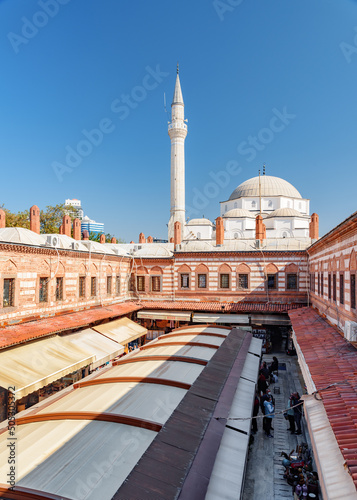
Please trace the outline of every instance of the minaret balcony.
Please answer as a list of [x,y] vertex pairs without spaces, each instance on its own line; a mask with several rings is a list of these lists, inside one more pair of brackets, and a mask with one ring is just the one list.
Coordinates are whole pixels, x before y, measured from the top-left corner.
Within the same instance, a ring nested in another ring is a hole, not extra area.
[[187,131],[187,125],[185,123],[181,122],[173,122],[168,124],[168,130],[177,129],[182,129]]

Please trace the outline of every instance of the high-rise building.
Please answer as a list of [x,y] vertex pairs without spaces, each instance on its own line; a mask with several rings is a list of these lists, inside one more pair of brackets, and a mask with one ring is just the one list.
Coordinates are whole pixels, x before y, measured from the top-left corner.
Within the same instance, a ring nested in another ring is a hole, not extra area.
[[65,202],[65,206],[70,206],[76,209],[77,211],[76,216],[80,219],[82,219],[84,214],[83,210],[81,206],[81,200],[75,199],[66,199]]

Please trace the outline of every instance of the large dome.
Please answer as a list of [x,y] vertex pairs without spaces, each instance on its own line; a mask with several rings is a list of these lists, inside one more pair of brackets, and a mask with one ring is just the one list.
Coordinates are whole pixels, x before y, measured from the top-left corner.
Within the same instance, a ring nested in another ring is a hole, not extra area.
[[[302,197],[296,188],[291,184],[283,179],[272,176],[262,175],[264,176],[260,176],[261,192],[261,196],[267,197],[272,196],[285,196],[291,198],[302,198]],[[234,190],[229,199],[229,200],[233,200],[244,197],[259,197],[259,176],[246,180]]]

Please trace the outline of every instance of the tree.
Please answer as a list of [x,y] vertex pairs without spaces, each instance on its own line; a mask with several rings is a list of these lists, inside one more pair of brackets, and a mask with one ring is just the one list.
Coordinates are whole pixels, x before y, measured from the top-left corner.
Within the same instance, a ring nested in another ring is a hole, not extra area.
[[[90,232],[89,236],[89,240],[93,241],[100,242],[100,238],[101,234],[102,233]],[[114,236],[109,233],[105,234],[105,242],[107,243],[111,243],[111,241]],[[125,242],[124,240],[120,238],[116,238],[118,243],[124,244]]]
[[73,221],[78,215],[78,211],[75,207],[69,206],[62,204],[58,204],[54,206],[46,206],[46,210],[41,210],[40,215],[40,232],[46,234],[54,234],[59,233],[59,229],[62,223],[64,215],[69,215]]
[[6,227],[20,227],[28,229],[30,228],[29,214],[29,210],[26,210],[22,212],[14,213],[13,213],[2,205],[1,207],[4,211],[6,215]]

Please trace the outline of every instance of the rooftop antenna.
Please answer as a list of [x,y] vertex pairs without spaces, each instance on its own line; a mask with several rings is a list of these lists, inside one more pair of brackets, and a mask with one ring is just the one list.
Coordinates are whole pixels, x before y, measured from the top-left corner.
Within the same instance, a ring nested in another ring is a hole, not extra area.
[[[261,207],[261,177],[260,168],[259,171],[259,200],[260,216],[262,212]],[[265,170],[264,173],[263,175],[265,175]]]

